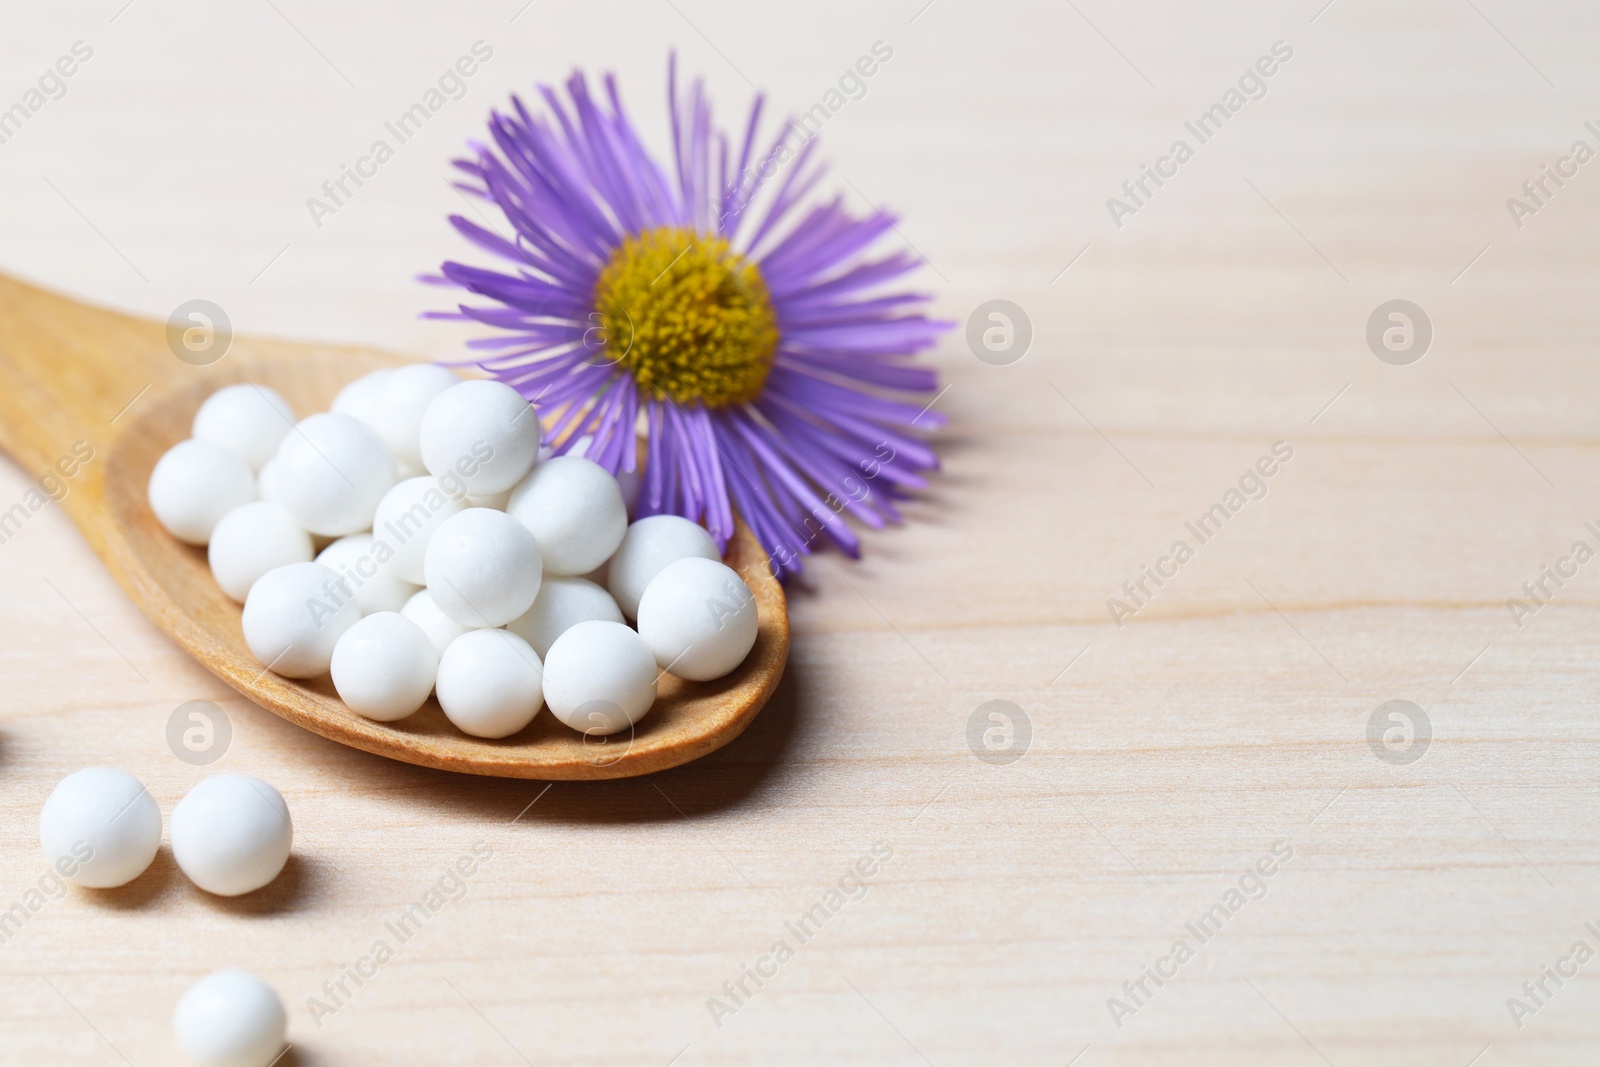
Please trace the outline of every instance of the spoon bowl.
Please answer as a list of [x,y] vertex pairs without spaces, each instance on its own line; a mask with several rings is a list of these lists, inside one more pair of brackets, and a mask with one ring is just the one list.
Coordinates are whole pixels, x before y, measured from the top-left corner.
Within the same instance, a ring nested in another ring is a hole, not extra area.
[[698,684],[663,674],[655,706],[631,731],[605,737],[581,735],[542,710],[528,727],[508,739],[488,740],[463,735],[448,721],[432,697],[418,714],[391,724],[358,717],[339,700],[328,677],[299,681],[272,674],[254,659],[242,637],[240,606],[226,597],[210,574],[205,549],[179,543],[158,524],[145,499],[150,472],[164,451],[188,435],[194,414],[205,397],[225,385],[249,380],[278,390],[300,416],[327,409],[338,389],[360,374],[409,361],[372,349],[240,337],[216,341],[226,354],[208,366],[195,366],[174,355],[165,325],[93,307],[0,276],[0,444],[25,470],[44,475],[82,441],[94,454],[71,476],[61,503],[124,590],[150,619],[210,671],[265,709],[336,742],[405,762],[461,773],[550,780],[632,777],[680,765],[719,748],[742,732],[775,690],[788,656],[786,599],[759,544],[740,522],[725,556],[755,594],[759,621],[757,641],[742,665],[723,679]]

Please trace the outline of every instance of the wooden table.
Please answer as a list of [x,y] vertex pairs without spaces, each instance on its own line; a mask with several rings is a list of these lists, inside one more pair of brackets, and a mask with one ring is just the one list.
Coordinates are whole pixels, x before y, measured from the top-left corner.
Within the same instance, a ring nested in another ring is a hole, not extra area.
[[[235,698],[135,613],[56,508],[44,508],[0,548],[0,909],[42,877],[36,811],[58,778],[85,764],[120,765],[144,779],[165,810],[207,772],[249,771],[281,787],[297,823],[293,866],[267,891],[234,903],[203,897],[163,854],[127,889],[49,899],[0,948],[0,1062],[168,1064],[170,1008],[189,981],[223,964],[254,968],[285,996],[296,1064],[1340,1064],[1593,1063],[1600,1055],[1600,961],[1572,973],[1576,941],[1600,952],[1600,729],[1595,692],[1600,562],[1562,563],[1576,541],[1600,551],[1595,289],[1600,163],[1561,163],[1578,138],[1599,149],[1594,9],[1558,3],[1113,3],[643,4],[616,18],[555,0],[368,9],[98,1],[86,8],[0,14],[0,108],[81,39],[94,54],[0,151],[0,270],[160,318],[191,296],[221,302],[241,330],[378,343],[428,356],[457,352],[462,333],[413,316],[438,300],[410,277],[463,250],[441,221],[461,206],[443,164],[506,92],[583,67],[618,67],[635,117],[657,123],[665,49],[706,79],[730,122],[759,83],[783,111],[808,109],[879,39],[894,53],[824,130],[842,193],[894,207],[953,331],[940,350],[943,471],[900,529],[865,537],[865,559],[817,558],[792,590],[793,656],[781,692],[746,735],[710,759],[648,780],[556,785],[449,777],[338,748]],[[479,38],[494,57],[358,195],[315,227],[304,202]],[[208,768],[173,757],[165,724],[185,700],[215,700],[231,721],[231,747]],[[962,336],[969,314],[992,298],[1021,306],[1034,336],[1020,362],[980,362]],[[1424,308],[1434,337],[1418,362],[1382,362],[1364,336],[1375,308],[1401,298]],[[387,927],[475,849],[491,854],[402,946]],[[1292,53],[1233,112],[1227,91],[1281,40]],[[32,473],[0,464],[0,508],[22,498]],[[1513,215],[1544,163],[1570,175]],[[1293,455],[1258,482],[1246,474],[1279,443]],[[1145,163],[1170,175],[1127,199]],[[1207,139],[1186,128],[1219,102]]]

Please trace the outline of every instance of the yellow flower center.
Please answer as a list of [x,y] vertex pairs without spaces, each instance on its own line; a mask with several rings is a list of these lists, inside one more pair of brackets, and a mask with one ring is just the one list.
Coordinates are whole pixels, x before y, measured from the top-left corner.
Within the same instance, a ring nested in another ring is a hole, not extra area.
[[595,285],[595,304],[605,360],[627,368],[646,395],[683,403],[698,401],[711,408],[752,401],[759,395],[770,370],[779,339],[776,317],[758,267],[734,253],[725,238],[667,226],[629,237],[617,247]]

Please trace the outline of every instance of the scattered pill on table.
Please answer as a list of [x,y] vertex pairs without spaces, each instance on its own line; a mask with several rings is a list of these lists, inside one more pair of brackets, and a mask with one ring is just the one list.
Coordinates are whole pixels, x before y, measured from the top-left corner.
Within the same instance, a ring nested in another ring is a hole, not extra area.
[[241,774],[220,774],[202,780],[173,808],[170,831],[172,853],[181,870],[201,889],[222,896],[236,896],[259,889],[273,881],[284,868],[292,847],[293,828],[286,802],[276,788],[258,778]]
[[280,1057],[287,1038],[287,1016],[280,997],[256,975],[238,968],[226,968],[201,977],[182,995],[174,1011],[172,1024],[180,1046],[196,1067],[268,1067]]
[[109,888],[124,885],[145,872],[160,846],[162,823],[159,807],[141,782],[124,771],[94,766],[70,774],[58,784],[44,803],[40,816],[40,841],[47,861],[64,880],[89,888]]

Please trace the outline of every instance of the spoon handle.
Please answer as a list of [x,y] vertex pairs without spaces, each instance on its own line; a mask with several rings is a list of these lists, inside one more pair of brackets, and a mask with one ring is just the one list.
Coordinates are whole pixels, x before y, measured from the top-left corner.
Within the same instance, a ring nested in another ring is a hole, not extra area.
[[[0,275],[0,446],[32,475],[43,475],[74,454],[74,446],[82,442],[102,456],[121,431],[122,413],[148,388],[164,382],[186,368],[167,348],[163,325],[92,307]],[[80,476],[98,491],[102,473],[91,461]]]

